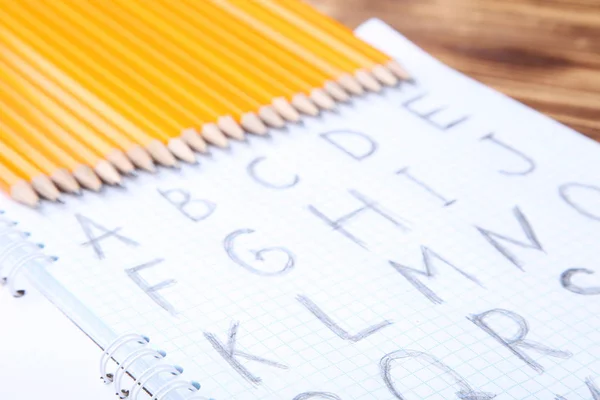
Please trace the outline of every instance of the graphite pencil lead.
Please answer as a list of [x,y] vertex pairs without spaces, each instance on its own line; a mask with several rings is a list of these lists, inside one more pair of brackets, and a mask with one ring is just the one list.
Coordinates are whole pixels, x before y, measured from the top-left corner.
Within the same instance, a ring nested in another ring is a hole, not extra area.
[[359,69],[361,70],[356,71],[354,75],[363,87],[372,92],[379,92],[383,89],[379,83],[371,73],[363,69]]
[[249,112],[243,115],[241,119],[241,124],[248,132],[253,133],[259,135],[264,135],[268,132],[268,128],[265,125],[255,113]]
[[326,92],[332,97],[336,100],[340,102],[348,102],[350,99],[350,97],[346,91],[337,83],[333,81],[327,81],[323,87]]
[[229,116],[223,116],[217,119],[217,127],[222,131],[228,136],[233,138],[237,140],[244,140],[245,135],[242,127],[237,123],[233,117]]
[[54,172],[51,176],[51,178],[62,191],[73,194],[81,193],[80,186],[76,180],[71,173],[64,169],[60,168]]
[[141,169],[151,172],[155,172],[156,170],[154,163],[152,158],[144,148],[139,145],[135,145],[125,152],[127,157],[132,161],[134,165]]
[[398,78],[386,67],[382,65],[377,65],[371,69],[371,72],[375,77],[378,81],[385,85],[390,87],[398,85]]
[[319,110],[315,104],[304,94],[301,93],[296,95],[292,99],[292,105],[298,110],[303,113],[311,116],[315,116],[319,115]]
[[268,125],[275,128],[282,128],[285,126],[285,122],[277,112],[276,112],[272,106],[262,106],[259,110],[258,114],[261,119]]
[[341,76],[337,79],[337,83],[345,89],[351,93],[355,95],[361,95],[365,93],[363,88],[356,78],[351,75],[346,73]]
[[122,184],[122,177],[112,164],[105,160],[101,160],[95,166],[94,170],[99,177],[106,183],[114,186]]
[[203,153],[207,153],[207,144],[197,131],[193,128],[187,128],[182,131],[181,137],[184,142],[192,149],[197,152]]
[[292,122],[298,122],[300,119],[300,115],[293,106],[291,106],[289,102],[283,97],[277,97],[272,101],[272,105],[279,115],[280,115],[286,120]]
[[57,201],[60,197],[60,192],[54,184],[50,179],[50,178],[44,175],[38,175],[40,176],[33,177],[31,181],[31,185],[36,192],[43,197],[51,201]]
[[135,170],[134,166],[127,156],[120,150],[114,150],[106,155],[106,159],[114,165],[121,173],[125,174],[129,174]]
[[319,107],[323,109],[330,111],[336,108],[336,104],[334,100],[329,95],[324,89],[316,88],[311,91],[310,95],[310,99]]
[[220,148],[228,148],[229,144],[228,140],[215,123],[208,123],[203,125],[201,133],[202,137],[209,143],[214,145]]
[[87,189],[97,192],[101,190],[102,186],[102,182],[93,170],[89,167],[85,165],[80,165],[73,170],[73,175],[80,185]]
[[197,159],[195,155],[188,145],[184,143],[182,139],[178,138],[173,138],[168,141],[167,148],[179,159],[190,164],[194,164],[197,163]]
[[178,167],[178,162],[174,156],[167,148],[163,143],[158,140],[152,140],[146,147],[146,148],[154,160],[158,163],[163,166],[170,167]]

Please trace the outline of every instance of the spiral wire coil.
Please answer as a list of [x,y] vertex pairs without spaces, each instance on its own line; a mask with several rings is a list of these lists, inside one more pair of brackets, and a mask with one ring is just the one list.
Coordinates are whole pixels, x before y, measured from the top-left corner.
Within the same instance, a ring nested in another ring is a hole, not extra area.
[[[183,368],[163,362],[166,355],[165,351],[152,349],[149,344],[150,339],[142,335],[129,333],[120,336],[107,346],[100,359],[100,374],[105,384],[113,383],[117,396],[122,399],[141,400],[143,391],[148,391],[147,385],[160,375],[170,378],[158,388],[155,392],[150,394],[150,400],[167,400],[170,394],[177,392],[184,393],[184,400],[215,400],[199,395],[200,384],[195,381],[185,381],[179,378],[183,372]],[[135,378],[131,371],[134,366],[143,359],[148,359],[154,361]],[[129,375],[133,378],[133,382],[128,389],[124,388],[125,385],[123,381],[125,375]],[[109,372],[109,363],[111,359],[118,363],[114,372]],[[117,353],[123,357],[121,362],[116,360]],[[147,395],[143,399],[148,399]]]
[[[117,395],[122,399],[141,400],[140,394],[146,390],[148,383],[160,375],[171,377],[151,395],[151,400],[167,400],[170,395],[178,391],[185,393],[184,400],[215,400],[199,395],[200,384],[195,381],[188,382],[178,378],[183,371],[181,367],[164,363],[165,351],[152,349],[149,345],[150,339],[142,335],[129,333],[120,336],[107,346],[100,359],[100,374],[105,384],[113,383]],[[25,293],[25,289],[16,289],[15,280],[24,267],[33,261],[54,262],[59,258],[45,255],[42,251],[44,245],[34,243],[29,240],[30,234],[17,228],[18,223],[6,218],[0,209],[0,283],[8,285],[11,294],[15,297],[22,297]],[[134,380],[129,389],[124,388],[123,379],[125,375],[133,376],[131,368],[143,359],[149,359],[155,362],[141,372]],[[110,360],[116,360],[117,353],[121,354],[128,351],[113,373],[108,371]]]
[[7,285],[11,293],[14,297],[22,297],[25,293],[25,289],[17,289],[15,286],[15,281],[21,270],[32,261],[41,261],[47,263],[56,261],[57,257],[46,256],[41,250],[45,247],[41,244],[35,244],[29,240],[30,234],[17,228],[17,222],[7,219],[0,209],[0,280],[3,285]]

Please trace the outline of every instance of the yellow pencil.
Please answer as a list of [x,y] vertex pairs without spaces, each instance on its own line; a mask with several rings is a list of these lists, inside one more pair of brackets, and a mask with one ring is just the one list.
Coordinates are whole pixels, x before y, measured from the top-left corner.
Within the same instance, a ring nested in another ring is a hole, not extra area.
[[13,172],[13,169],[4,164],[0,158],[0,187],[16,201],[31,207],[37,207],[39,204],[39,198],[28,182]]
[[30,143],[22,137],[22,132],[15,130],[4,121],[9,118],[0,119],[0,138],[3,142],[29,161],[41,171],[50,177],[50,178],[61,190],[71,193],[80,194],[80,186],[70,172],[58,165]]
[[[0,77],[6,82],[10,82],[12,87],[17,91],[23,103],[27,104],[27,114],[35,114],[42,122],[46,133],[52,135],[56,142],[61,144],[61,147],[69,149],[71,153],[82,159],[85,164],[93,167],[95,172],[106,182],[110,184],[121,184],[121,177],[112,165],[80,142],[69,133],[69,128],[64,126],[65,122],[59,117],[64,115],[56,104],[42,95],[38,97],[39,91],[28,82],[1,65],[0,63]],[[46,110],[53,111],[57,111],[56,115],[50,116],[45,112]],[[70,123],[73,119],[66,116]]]
[[359,95],[365,91],[354,76],[343,69],[314,53],[278,31],[272,27],[267,25],[259,19],[243,10],[238,7],[238,4],[230,1],[222,0],[217,1],[208,0],[213,4],[235,17],[243,21],[270,39],[293,52],[306,61],[306,62],[314,65],[325,72],[328,76],[335,80],[343,87],[352,93]]
[[[313,83],[306,80],[302,74],[298,74],[295,70],[300,68],[289,69],[277,62],[262,54],[262,48],[250,48],[239,36],[232,33],[224,26],[214,21],[211,11],[202,6],[196,8],[190,3],[183,2],[169,3],[174,20],[185,20],[189,23],[201,26],[203,30],[210,31],[221,44],[221,45],[231,49],[240,56],[248,60],[253,60],[257,67],[268,72],[276,79],[288,84],[296,94],[291,99],[293,105],[295,97],[306,93],[320,108],[331,109],[335,108],[335,101],[324,91],[320,87],[323,82]],[[296,121],[300,118],[296,115],[292,117],[292,121]]]
[[159,141],[146,134],[124,117],[73,79],[59,69],[19,39],[7,31],[0,30],[0,37],[4,40],[4,44],[12,50],[9,54],[18,54],[21,60],[30,64],[41,71],[58,84],[78,98],[79,101],[86,104],[108,120],[112,121],[133,141],[145,147],[155,161],[162,165],[169,166],[176,166],[175,159],[166,147]]
[[363,41],[356,37],[352,31],[348,28],[334,19],[322,14],[309,5],[301,1],[284,1],[275,3],[282,7],[285,7],[295,13],[300,17],[325,31],[330,35],[345,43],[381,65],[386,67],[401,80],[410,80],[411,78],[409,74],[397,61]]
[[[38,194],[49,200],[54,201],[60,200],[60,193],[56,187],[46,175],[34,165],[20,154],[2,142],[0,142],[0,160],[12,170],[17,175],[24,179],[30,181],[32,186]],[[7,134],[2,132],[1,136],[3,137]]]
[[[162,68],[167,69],[187,80],[185,85],[202,91],[211,92],[211,88],[198,77],[196,66],[192,66],[185,60],[178,59],[173,53],[178,48],[173,48],[172,44],[167,41],[148,26],[141,24],[134,19],[120,20],[122,13],[117,12],[113,14],[114,10],[112,6],[105,10],[101,8],[103,4],[93,4],[89,2],[79,2],[76,6],[84,8],[86,12],[93,15],[98,22],[116,32],[120,30],[123,38],[138,51],[148,57],[148,61]],[[218,127],[212,127],[210,123],[202,125],[202,134],[212,143],[221,147],[227,146],[227,141],[219,131],[219,127],[230,136],[237,138],[243,138],[243,132],[236,122],[227,118],[227,112],[223,111],[222,117],[217,121]],[[221,108],[235,114],[237,107],[223,96],[219,96],[219,100],[222,104]],[[234,99],[255,101],[241,93],[232,93],[230,97]],[[215,96],[221,93],[228,95],[220,88],[207,95]],[[155,43],[160,49],[148,44]],[[126,30],[122,28],[124,24],[128,25]],[[75,3],[72,3],[73,8]]]
[[52,140],[52,136],[48,137],[45,132],[51,124],[45,124],[42,112],[28,105],[12,87],[0,80],[0,92],[2,95],[2,101],[4,122],[10,126],[14,131],[18,132],[21,137],[29,143],[33,144],[58,165],[60,165],[67,169],[83,187],[97,192],[102,186],[101,182],[92,169],[87,165],[83,159],[76,154],[72,156],[71,153],[60,147]]
[[[166,4],[161,1],[154,1],[151,8],[156,10],[156,15],[166,16],[165,20],[172,25],[168,28],[172,30],[179,28],[182,32],[187,32],[189,36],[195,39],[195,43],[214,58],[219,65],[229,65],[233,74],[240,79],[254,79],[268,94],[274,107],[285,119],[296,121],[300,118],[297,113],[293,113],[294,107],[303,112],[318,113],[310,99],[302,92],[311,87],[300,78],[288,72],[279,65],[272,63],[250,51],[243,46],[239,46],[239,41],[232,42],[230,36],[226,34],[216,37],[214,26],[209,19],[204,18],[183,2]],[[283,121],[273,121],[263,118],[269,124],[276,127],[282,127]],[[326,103],[328,107],[332,108],[336,105],[332,102]],[[321,93],[321,98],[328,95]],[[210,36],[204,33],[211,32]],[[272,102],[275,98],[278,102]]]
[[331,35],[325,30],[320,28],[315,22],[326,18],[324,15],[319,18],[315,17],[307,20],[290,10],[289,7],[293,7],[292,3],[298,3],[295,1],[289,1],[283,2],[268,0],[257,0],[256,4],[288,22],[315,40],[315,42],[321,43],[329,48],[333,53],[337,53],[341,57],[346,57],[364,68],[357,73],[369,73],[369,71],[382,83],[388,86],[392,86],[396,85],[398,80],[391,71],[376,61],[357,50],[354,46],[349,46],[346,42]]
[[[215,71],[219,71],[221,76],[232,81],[243,91],[251,93],[260,104],[269,104],[270,94],[254,80],[247,80],[237,74],[235,69],[226,63],[220,63],[215,60],[214,55],[200,48],[195,37],[191,37],[186,33],[181,31],[175,26],[155,14],[145,7],[133,2],[126,1],[122,2],[114,2],[123,8],[123,13],[129,13],[128,18],[144,20],[141,22],[150,27],[169,40],[171,47],[179,47],[193,57],[197,66],[199,75],[203,69],[199,66],[203,65]],[[241,120],[242,125],[250,132],[258,134],[264,134],[268,131],[260,119],[256,118],[247,121]]]
[[[99,157],[105,158],[109,161],[122,172],[131,173],[134,168],[128,158],[120,151],[115,150],[111,145],[97,136],[90,127],[73,115],[67,110],[56,103],[54,99],[14,70],[0,62],[0,76],[8,82],[12,86],[18,89],[24,97],[29,99],[48,115],[56,121],[59,121],[66,129],[70,136]],[[119,177],[116,183],[121,184],[120,175]]]
[[[80,138],[83,142],[87,142],[88,146],[94,147],[99,150],[106,149],[105,157],[124,173],[132,173],[134,168],[130,161],[124,158],[123,151],[132,162],[139,167],[151,171],[155,169],[150,157],[140,145],[134,143],[126,136],[84,104],[80,103],[76,98],[56,84],[53,80],[49,79],[33,67],[13,53],[8,50],[4,50],[3,55],[5,60],[12,64],[13,69],[20,71],[23,76],[27,78],[55,100],[69,110],[81,120],[85,121],[89,127],[85,132],[80,132]],[[111,149],[113,145],[121,150]]]
[[[163,142],[167,142],[170,150],[176,155],[184,160],[194,162],[196,158],[187,145],[180,140],[165,132],[174,132],[182,126],[180,110],[172,109],[169,103],[161,101],[162,97],[140,86],[134,71],[129,71],[129,75],[123,73],[117,69],[107,69],[100,65],[97,61],[83,55],[72,43],[72,37],[66,38],[57,34],[42,23],[32,24],[32,20],[40,15],[34,15],[30,10],[18,9],[22,12],[14,12],[9,15],[4,13],[7,19],[3,22],[16,34],[36,49],[40,53],[45,55],[58,65],[77,68],[71,72],[79,73],[78,78],[86,83],[86,87],[93,87],[96,94],[101,93],[104,101],[110,100],[112,106],[137,124],[142,125],[146,132]],[[34,34],[27,26],[34,25],[40,32]],[[0,16],[4,12],[0,8]],[[153,98],[153,103],[147,100]],[[44,36],[45,40],[39,38]],[[48,46],[48,42],[53,45]]]
[[245,22],[228,13],[209,2],[198,3],[194,2],[187,3],[179,2],[190,8],[194,8],[195,12],[201,14],[207,19],[213,22],[211,28],[217,32],[225,31],[250,48],[256,49],[258,57],[262,56],[270,59],[296,75],[301,77],[315,86],[321,86],[333,97],[339,101],[348,101],[349,97],[345,90],[338,84],[332,80],[330,76],[320,69],[278,43],[274,42]]
[[[129,65],[138,67],[135,71],[144,76],[146,87],[171,98],[174,104],[185,112],[190,121],[190,125],[200,126],[205,121],[217,118],[224,113],[223,108],[218,102],[211,102],[204,96],[194,96],[190,91],[186,82],[176,75],[165,73],[165,69],[160,68],[160,61],[165,57],[160,57],[156,60],[149,59],[139,46],[127,46],[128,40],[121,33],[126,31],[117,24],[107,25],[110,20],[103,20],[101,24],[95,20],[103,18],[100,12],[91,12],[87,15],[83,14],[85,10],[76,9],[77,3],[61,3],[55,2],[47,5],[57,8],[56,12],[60,12],[60,16],[72,22],[73,26],[78,26],[86,38],[102,44],[106,47],[113,50],[114,56],[100,48],[96,50],[118,68],[124,71],[129,70]],[[181,134],[181,131],[189,127],[184,126],[177,132],[173,132],[173,135]],[[91,41],[82,40],[81,45],[83,46]],[[86,5],[79,2],[79,6]],[[85,25],[80,23],[86,21]],[[108,25],[111,29],[106,29]]]
[[360,64],[329,47],[319,41],[308,35],[302,30],[291,25],[269,10],[261,7],[261,3],[252,1],[248,2],[244,1],[232,1],[238,8],[245,11],[285,36],[289,37],[293,37],[295,41],[306,49],[331,63],[344,71],[352,71],[362,86],[371,91],[377,92],[381,90],[381,86],[377,80],[370,74],[362,68]]

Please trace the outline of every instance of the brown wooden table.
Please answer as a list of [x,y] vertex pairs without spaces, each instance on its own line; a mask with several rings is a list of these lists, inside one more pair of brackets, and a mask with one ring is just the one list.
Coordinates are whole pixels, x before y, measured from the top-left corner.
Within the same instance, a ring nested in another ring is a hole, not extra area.
[[305,0],[327,14],[353,28],[370,17],[377,17],[391,25],[417,44],[450,66],[530,106],[595,139],[600,141],[600,0]]

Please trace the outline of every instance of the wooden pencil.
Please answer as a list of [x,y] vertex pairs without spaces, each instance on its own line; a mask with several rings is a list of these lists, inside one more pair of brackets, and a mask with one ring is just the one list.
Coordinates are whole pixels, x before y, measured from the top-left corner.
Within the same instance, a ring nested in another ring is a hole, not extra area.
[[[259,114],[267,124],[279,128],[284,126],[283,120],[277,118],[277,114],[269,113],[270,105],[270,100],[276,97],[282,97],[286,102],[295,93],[289,81],[281,81],[272,76],[271,71],[267,72],[255,64],[256,60],[252,63],[232,49],[222,45],[222,42],[204,32],[196,23],[191,23],[186,19],[177,19],[170,8],[162,6],[161,2],[157,1],[151,3],[147,10],[140,11],[148,11],[154,15],[149,17],[147,13],[143,13],[148,18],[152,18],[152,22],[158,26],[164,26],[170,32],[177,31],[181,33],[186,33],[192,38],[201,55],[210,55],[209,62],[217,69],[227,68],[231,73],[234,79],[251,80],[262,87],[267,96],[263,103],[268,113],[259,112]],[[294,105],[288,102],[288,108]],[[167,17],[160,20],[159,16]]]
[[[239,87],[240,90],[250,92],[260,104],[268,104],[270,97],[269,92],[259,85],[256,80],[249,79],[241,75],[228,63],[219,61],[215,54],[208,52],[199,46],[197,37],[192,37],[178,27],[166,20],[161,18],[151,10],[132,1],[119,1],[114,3],[124,8],[125,12],[140,18],[146,26],[149,26],[163,36],[169,39],[171,46],[178,47],[187,52],[192,56],[197,64],[202,64],[216,72],[219,71],[222,77],[229,80]],[[268,130],[261,120],[252,115],[248,115],[248,120],[241,119],[242,125],[249,131],[256,134],[265,134]]]
[[210,3],[220,8],[239,20],[243,21],[270,39],[293,52],[310,64],[316,66],[350,92],[357,95],[364,93],[364,89],[354,76],[335,65],[315,54],[271,27],[266,25],[260,20],[238,8],[231,2],[223,0],[217,1],[210,0]]
[[76,194],[80,194],[80,186],[70,172],[58,165],[39,150],[44,150],[35,147],[23,137],[21,132],[12,128],[7,122],[8,118],[3,118],[0,122],[0,138],[3,142],[29,161],[52,180],[59,188],[66,192]]
[[[43,96],[39,97],[31,95],[32,92],[37,93],[36,89],[28,82],[18,78],[16,74],[11,74],[10,70],[1,66],[4,65],[0,63],[0,77],[7,82],[10,81],[15,89],[22,102],[26,104],[28,114],[34,114],[41,120],[44,128],[44,132],[52,136],[54,141],[78,157],[80,157],[85,165],[92,166],[99,177],[106,182],[114,185],[121,184],[121,177],[112,164],[103,159],[80,142],[69,133],[69,128],[64,126],[64,121],[56,116],[50,116],[44,111],[47,107],[52,109],[56,109],[56,105]],[[10,79],[17,77],[17,79]]]
[[357,50],[354,46],[350,46],[345,42],[330,34],[325,30],[320,28],[315,22],[315,20],[322,20],[324,17],[307,20],[288,8],[290,4],[286,5],[286,3],[296,3],[294,2],[281,2],[269,0],[259,0],[255,3],[294,26],[318,42],[326,46],[334,52],[351,60],[363,68],[361,72],[365,73],[369,72],[382,83],[388,86],[393,86],[397,84],[398,80],[392,72],[376,61]]
[[121,151],[114,148],[108,143],[96,134],[92,128],[74,115],[68,110],[60,106],[53,97],[28,80],[16,71],[22,72],[22,69],[17,70],[12,68],[6,64],[0,62],[0,75],[21,92],[22,96],[29,99],[48,115],[65,126],[66,130],[72,138],[87,148],[89,152],[96,154],[98,157],[105,158],[114,165],[120,171],[124,173],[131,173],[134,169],[132,164],[126,156]]
[[183,4],[201,14],[218,28],[210,28],[219,35],[223,30],[250,48],[259,49],[261,54],[256,54],[270,59],[315,86],[322,86],[325,91],[338,101],[346,102],[350,98],[344,89],[322,70],[301,58],[296,54],[265,36],[244,21],[233,16],[209,2],[198,3],[192,2]]
[[[102,187],[102,183],[95,173],[89,166],[84,164],[81,159],[77,161],[70,153],[59,146],[50,138],[46,134],[46,125],[40,123],[36,115],[27,110],[27,107],[19,97],[15,95],[12,88],[5,85],[0,81],[0,88],[3,94],[11,97],[10,104],[4,103],[5,107],[4,114],[4,122],[11,125],[14,131],[19,132],[19,136],[33,144],[56,163],[63,166],[68,169],[79,183],[82,186],[93,191],[98,191]],[[38,110],[34,110],[42,114]]]
[[54,184],[66,192],[78,193],[81,187],[99,191],[103,182],[114,185],[122,185],[121,173],[130,175],[137,168],[154,171],[154,163],[177,167],[177,159],[190,163],[198,162],[195,152],[208,152],[207,143],[222,147],[228,147],[228,138],[243,140],[246,132],[266,135],[268,127],[283,128],[287,122],[299,122],[302,114],[316,115],[367,91],[378,92],[383,88],[411,78],[395,60],[359,39],[347,28],[299,1],[259,0],[207,0],[200,2],[157,0],[115,0],[111,2],[5,2],[0,10],[0,105],[8,110],[0,125],[0,159],[13,174],[1,184],[8,192],[18,187],[20,202],[36,204],[28,189],[54,201],[61,195]]
[[39,204],[39,197],[27,181],[19,176],[8,166],[3,163],[0,158],[0,186],[10,197],[16,201],[31,207],[37,207]]
[[[61,48],[72,57],[76,57],[81,63],[85,62],[88,67],[93,67],[103,71],[94,78],[108,78],[103,82],[107,87],[110,83],[113,92],[118,92],[125,96],[135,93],[144,103],[151,104],[145,100],[151,96],[158,97],[153,90],[153,84],[147,77],[148,71],[153,71],[155,77],[164,77],[164,75],[151,68],[151,64],[146,64],[143,69],[136,69],[124,62],[120,57],[109,51],[86,35],[82,35],[70,24],[58,23],[51,10],[41,9],[42,4],[49,5],[55,3],[41,3],[34,5],[27,2],[13,3],[19,10],[12,15],[27,16],[30,20],[29,26],[37,30],[37,36],[50,36],[59,43]],[[173,138],[173,134],[154,131],[150,134],[156,134],[155,138],[161,138],[168,141],[168,148],[178,157],[184,161],[191,163],[196,163],[196,157],[189,147],[181,139]],[[170,90],[179,87],[165,85],[163,89]],[[173,112],[183,112],[181,107]],[[161,93],[162,97],[166,97],[166,93]],[[33,25],[31,21],[37,21]]]
[[278,6],[284,7],[293,12],[300,17],[318,27],[323,31],[343,42],[381,65],[387,67],[399,80],[411,80],[410,75],[397,61],[363,41],[356,37],[352,31],[348,28],[334,19],[322,14],[312,7],[302,1],[284,1],[282,2],[275,2]]
[[[197,14],[192,15],[196,11],[184,2],[168,3],[168,8],[165,3],[157,1],[152,3],[154,7],[160,15],[167,16],[169,21],[177,21],[180,26],[194,38],[202,38],[202,45],[211,53],[219,56],[222,62],[230,62],[239,74],[245,74],[242,67],[244,60],[246,68],[250,69],[252,74],[266,87],[270,88],[271,98],[275,97],[280,99],[276,105],[261,104],[258,110],[258,114],[268,125],[279,128],[283,127],[284,122],[278,115],[289,121],[295,122],[299,121],[299,114],[292,108],[293,103],[289,101],[283,96],[276,96],[276,94],[288,94],[290,99],[295,87],[302,84],[301,80],[283,70],[286,75],[286,79],[282,79],[280,65],[271,65],[265,66],[263,61],[254,54],[250,56],[243,47],[236,47],[236,43],[231,41],[231,37],[212,37],[215,33],[215,27],[210,21]],[[214,52],[218,49],[222,49],[220,54]],[[211,32],[211,35],[206,35],[205,32]],[[279,114],[273,113],[274,108]],[[249,58],[254,62],[248,63]],[[270,71],[266,75],[265,71]],[[280,84],[285,81],[285,85]]]
[[[117,112],[62,71],[48,61],[27,45],[8,32],[4,32],[0,30],[0,36],[4,40],[4,44],[13,51],[2,53],[7,57],[18,54],[21,60],[34,66],[55,82],[78,98],[79,101],[86,104],[96,111],[99,115],[103,115],[107,119],[114,122],[130,139],[142,145],[148,151],[155,161],[162,165],[169,166],[177,165],[175,159],[166,147],[159,141],[146,134]],[[149,165],[147,169],[151,168]]]
[[236,6],[253,16],[285,36],[294,38],[294,40],[306,49],[316,54],[320,57],[335,65],[339,68],[346,71],[353,71],[356,78],[365,89],[376,92],[381,91],[381,86],[375,77],[373,76],[358,63],[354,60],[346,57],[335,49],[327,46],[320,41],[312,37],[302,30],[290,24],[268,9],[263,7],[264,3],[254,2],[239,2],[234,2]]
[[[108,48],[116,49],[123,58],[131,62],[131,65],[137,65],[142,69],[153,68],[152,79],[162,79],[167,88],[176,88],[173,97],[178,99],[179,106],[189,111],[189,115],[195,120],[225,117],[225,107],[217,100],[208,96],[196,96],[189,91],[189,83],[176,75],[163,73],[160,67],[161,61],[165,61],[164,54],[148,58],[148,53],[143,51],[145,43],[138,42],[136,46],[127,47],[125,43],[137,38],[133,35],[122,36],[128,32],[109,18],[105,18],[100,10],[88,8],[93,6],[89,3],[54,3],[51,5],[61,10],[61,14],[69,17],[74,24],[78,24],[80,20],[88,21],[84,26],[80,26],[96,39],[106,44]],[[206,151],[205,145],[197,135],[192,135],[192,129],[185,127],[179,130],[184,132],[182,138],[197,150]],[[171,63],[165,70],[170,71],[176,63]],[[232,127],[233,132],[242,132],[239,127]],[[165,86],[161,86],[159,90],[164,91]],[[102,28],[108,27],[113,28],[108,30]],[[107,33],[112,32],[115,37]],[[125,38],[129,40],[119,40]]]
[[[171,5],[173,16],[180,20],[186,20],[191,23],[194,23],[208,31],[217,38],[221,44],[233,50],[238,54],[246,59],[253,59],[258,67],[270,73],[276,79],[287,82],[294,91],[294,92],[308,94],[312,101],[324,109],[331,109],[335,108],[335,101],[325,92],[319,87],[321,82],[316,84],[308,81],[301,74],[297,74],[295,70],[289,70],[279,63],[263,55],[261,48],[250,48],[239,36],[232,33],[222,25],[215,22],[210,13],[205,14],[198,11],[206,8],[202,6],[195,8],[192,3],[178,2]],[[295,122],[300,118],[296,114],[289,117],[284,115],[285,118]],[[292,105],[294,102],[294,97],[292,97]]]
[[[135,8],[141,17],[161,31],[165,35],[169,35],[179,44],[185,45],[198,61],[205,63],[222,74],[245,90],[250,90],[268,112],[270,101],[281,94],[291,94],[291,89],[284,84],[275,80],[266,73],[225,47],[220,46],[219,42],[200,31],[194,24],[190,24],[184,21],[178,21],[176,25],[170,20],[160,18],[158,13],[153,8],[159,7],[158,3],[152,3],[153,9],[138,6]],[[265,121],[276,127],[283,127],[283,121],[279,120],[266,119],[261,107],[259,114]],[[138,3],[125,1],[121,3],[130,7]],[[294,107],[286,101],[285,106],[289,108]],[[264,134],[267,130],[255,133]],[[191,36],[188,32],[194,32]]]
[[[38,194],[47,199],[53,201],[60,201],[60,193],[52,181],[39,169],[27,159],[3,142],[0,142],[0,160],[12,170],[17,175],[30,182],[32,187]],[[1,136],[5,136],[4,132]]]
[[[21,42],[27,44],[35,51],[76,78],[80,84],[93,93],[118,113],[152,136],[159,139],[163,143],[173,144],[168,134],[164,133],[177,129],[180,124],[177,113],[170,114],[170,105],[160,101],[158,105],[148,102],[144,96],[127,89],[123,82],[105,77],[105,71],[89,60],[79,55],[63,51],[61,46],[65,41],[53,36],[51,31],[46,31],[47,41],[43,40],[26,27],[27,23],[22,20],[15,20],[0,8],[0,16],[5,18],[4,23],[12,32],[0,31],[5,40],[12,41],[17,48]],[[174,158],[166,156],[161,147],[155,145],[147,148],[156,161],[164,165],[176,167],[177,163]],[[156,158],[157,152],[161,157]]]
[[[86,121],[90,129],[83,132],[77,131],[82,141],[102,152],[103,148],[106,152],[104,156],[120,170],[125,173],[131,174],[134,169],[132,162],[137,166],[150,171],[154,171],[154,165],[148,153],[139,145],[133,142],[125,135],[117,130],[114,126],[78,100],[66,90],[10,51],[4,50],[5,60],[12,64],[13,68],[21,72],[21,74],[42,89],[58,103],[68,109],[81,120]],[[123,151],[131,161],[123,160]],[[120,151],[110,147],[116,146]]]
[[[120,20],[122,14],[110,7],[106,10],[102,8],[102,4],[93,4],[86,1],[85,7],[90,8],[88,12],[93,13],[97,19],[107,26],[116,30],[123,24],[128,24],[128,29],[123,31],[123,37],[138,49],[143,51],[149,56],[151,61],[178,74],[187,79],[190,86],[209,93],[218,93],[223,92],[222,88],[214,91],[197,76],[194,70],[203,68],[200,66],[190,65],[189,61],[184,58],[178,57],[178,52],[188,55],[177,48],[173,48],[172,44],[150,27],[132,19],[128,20]],[[213,124],[203,124],[201,131],[203,136],[210,142],[220,147],[227,147],[227,139],[219,132],[220,128],[230,136],[236,138],[243,138],[243,131],[235,122],[231,122],[225,113],[217,123],[218,127],[209,126]],[[238,108],[226,99],[227,92],[219,99],[224,103],[223,107],[233,113]],[[230,97],[235,99],[255,101],[242,93],[232,93]],[[153,42],[160,50],[148,44]],[[207,81],[214,81],[212,76]],[[184,131],[191,132],[191,128]]]

